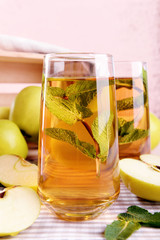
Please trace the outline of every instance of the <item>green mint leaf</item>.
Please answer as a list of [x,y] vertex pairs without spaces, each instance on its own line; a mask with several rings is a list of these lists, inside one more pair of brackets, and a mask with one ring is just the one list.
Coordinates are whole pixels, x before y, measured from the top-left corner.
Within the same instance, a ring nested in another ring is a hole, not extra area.
[[90,109],[85,107],[78,104],[76,104],[76,109],[77,109],[80,114],[81,112],[81,120],[85,118],[87,118],[91,116],[93,114]]
[[96,157],[96,151],[93,145],[89,143],[85,142],[79,140],[77,136],[73,131],[57,128],[46,128],[44,133],[51,137],[58,140],[66,142],[70,144],[81,151],[83,153],[91,158],[95,159]]
[[119,136],[123,137],[125,135],[131,132],[132,130],[133,132],[134,126],[134,120],[130,121],[126,121],[126,120],[122,118],[118,118],[118,132]]
[[50,92],[48,93],[52,95],[53,98],[55,96],[63,98],[64,96],[65,98],[65,92],[62,88],[56,87],[47,87],[47,90]]
[[147,101],[147,97],[146,93],[143,93],[138,96],[134,98],[133,97],[127,98],[120,100],[117,101],[117,110],[119,111],[126,110],[134,108],[139,108],[141,106],[145,105],[146,101]]
[[76,112],[75,104],[72,102],[68,100],[67,101],[63,99],[54,97],[51,96],[53,95],[47,94],[46,95],[46,105],[49,111],[59,119],[71,125],[77,122],[81,117],[81,116],[77,110]]
[[59,119],[71,125],[75,123],[79,120],[81,120],[84,118],[90,117],[92,114],[92,113],[89,109],[82,107],[74,102],[68,99],[63,99],[64,91],[61,89],[53,87],[48,87],[46,92],[46,96],[45,101],[46,101],[46,105],[49,111]]
[[119,137],[119,143],[122,144],[130,143],[139,139],[144,138],[148,136],[148,130],[138,129],[133,129],[131,132],[126,135],[122,136],[124,137]]
[[128,238],[133,232],[137,230],[142,226],[149,227],[153,227],[160,228],[160,212],[156,212],[153,214],[142,208],[137,206],[129,206],[126,213],[122,213],[118,215],[118,220],[113,222],[112,224],[106,226],[105,233],[106,240],[124,240]]
[[141,226],[139,223],[132,222],[128,222],[119,220],[115,221],[112,224],[108,225],[107,226],[105,230],[105,236],[106,240],[124,240],[128,238],[134,231],[138,230]]
[[160,228],[160,212],[156,212],[153,214],[152,215],[149,221],[145,224],[142,225],[146,226],[145,225],[152,227],[156,227]]
[[92,129],[93,136],[94,138],[97,142],[99,144],[100,152],[98,156],[101,160],[101,162],[103,162],[107,160],[109,149],[109,145],[111,137],[111,133],[112,135],[113,133],[111,130],[112,122],[113,124],[114,115],[112,112],[108,113],[107,112],[100,115],[93,121],[91,129]]
[[140,225],[151,227],[160,227],[160,212],[157,212],[153,214],[150,213],[146,210],[140,207],[136,206],[131,206],[127,209],[127,213],[122,213],[118,215],[118,219],[128,221],[138,222],[142,224]]
[[78,104],[86,107],[91,101],[96,94],[97,94],[97,90],[96,81],[77,81],[76,83],[72,84],[66,88],[66,89],[65,93],[68,98],[73,101],[77,100]]

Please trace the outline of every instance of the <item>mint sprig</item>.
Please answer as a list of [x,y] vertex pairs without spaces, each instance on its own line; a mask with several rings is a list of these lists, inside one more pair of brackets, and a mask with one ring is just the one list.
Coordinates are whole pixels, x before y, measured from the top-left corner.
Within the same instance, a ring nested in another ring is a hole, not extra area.
[[131,206],[127,209],[127,213],[122,213],[118,215],[118,219],[128,221],[138,222],[142,224],[141,225],[145,226],[154,227],[160,227],[160,212],[157,212],[153,214],[144,209],[137,206]]
[[[109,145],[111,137],[113,131],[111,132],[114,116],[115,115],[111,112],[99,114],[97,118],[93,122],[91,128],[87,123],[85,119],[90,117],[93,113],[88,107],[88,105],[97,94],[97,90],[96,81],[78,81],[68,86],[65,90],[58,87],[53,87],[47,86],[46,89],[45,104],[49,111],[60,120],[61,120],[68,124],[73,125],[78,121],[82,123],[90,135],[94,142],[94,145],[80,140],[76,134],[72,131],[66,129],[56,128],[49,128],[45,129],[45,133],[51,137],[60,141],[64,141],[73,146],[87,156],[91,158],[96,160],[96,166],[97,176],[100,172],[99,164],[106,161],[108,156],[109,150]],[[102,83],[100,91],[104,88]]]
[[127,212],[126,213],[122,213],[118,215],[118,220],[116,220],[112,223],[106,227],[105,232],[105,236],[106,240],[124,240],[128,238],[133,232],[137,230],[142,226],[147,227],[151,227],[160,228],[160,212],[155,212],[154,214],[150,213],[146,210],[140,207],[136,206],[130,206],[127,210]]
[[[84,154],[91,158],[95,159],[99,158],[100,162],[105,162],[107,159],[108,154],[109,150],[109,144],[111,136],[110,129],[111,126],[113,121],[114,116],[112,112],[108,117],[109,117],[102,125],[98,125],[98,120],[101,124],[102,118],[101,116],[96,118],[92,125],[91,129],[85,129],[89,132],[95,143],[95,146],[89,143],[82,141],[79,140],[78,137],[73,131],[60,128],[46,128],[45,130],[45,134],[57,140],[66,142],[75,147],[79,150]],[[95,149],[98,143],[99,150]],[[90,128],[89,125],[88,128]]]
[[107,226],[105,230],[105,238],[108,240],[124,240],[131,236],[134,231],[138,230],[141,226],[140,224],[136,222],[128,221],[116,220],[118,221],[114,221],[112,224],[108,225]]

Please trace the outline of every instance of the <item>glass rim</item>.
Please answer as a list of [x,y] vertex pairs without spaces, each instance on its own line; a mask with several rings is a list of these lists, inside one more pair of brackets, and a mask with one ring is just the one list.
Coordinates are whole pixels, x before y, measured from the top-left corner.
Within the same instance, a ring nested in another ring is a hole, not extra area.
[[64,59],[79,61],[89,61],[95,59],[97,57],[103,57],[107,58],[108,62],[113,62],[113,56],[111,54],[105,53],[86,52],[59,52],[55,53],[48,53],[44,55],[44,60],[47,61],[50,59],[54,58],[58,60],[58,59],[61,60],[66,60]]

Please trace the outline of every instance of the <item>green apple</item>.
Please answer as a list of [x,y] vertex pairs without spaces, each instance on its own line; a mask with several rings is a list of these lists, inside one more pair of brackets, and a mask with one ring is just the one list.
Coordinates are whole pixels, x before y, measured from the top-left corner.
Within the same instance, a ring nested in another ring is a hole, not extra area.
[[37,86],[29,86],[20,91],[16,97],[11,107],[9,119],[15,122],[18,126],[26,135],[33,136],[38,136],[39,130],[40,107],[40,105],[41,88]]
[[[125,159],[120,160],[119,164],[120,168],[120,174],[121,178],[125,185],[131,192],[140,197],[148,200],[155,201],[160,201],[160,172],[157,171],[147,164],[139,160],[129,158],[125,158]],[[152,156],[149,157],[152,159]]]
[[151,149],[153,150],[160,142],[160,119],[159,119],[152,113],[150,113],[150,127],[151,143]]
[[9,154],[15,154],[20,156],[26,158],[26,157],[28,153],[28,147],[26,142],[20,130],[17,125],[13,122],[9,120],[5,119],[0,119],[0,155]]
[[4,156],[0,156],[0,182],[3,186],[7,187],[15,185],[19,185],[34,188],[32,189],[37,190],[38,178],[38,167],[34,164],[32,164],[21,157],[14,155],[2,155]]
[[9,115],[10,109],[9,107],[2,107],[1,105],[0,110],[0,119],[9,119]]
[[0,197],[0,236],[7,236],[9,235],[14,236],[18,234],[21,231],[27,228],[32,225],[39,215],[40,211],[41,204],[39,198],[37,194],[33,189],[25,187],[17,186],[19,187],[13,187],[4,189],[3,192],[1,190]]

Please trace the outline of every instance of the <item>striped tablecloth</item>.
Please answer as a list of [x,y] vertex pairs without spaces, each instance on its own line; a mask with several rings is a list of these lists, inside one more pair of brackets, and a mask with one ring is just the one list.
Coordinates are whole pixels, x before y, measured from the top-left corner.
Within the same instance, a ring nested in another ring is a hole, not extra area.
[[[11,239],[16,240],[48,240],[105,240],[104,236],[104,232],[106,225],[111,223],[112,221],[116,219],[117,215],[122,212],[126,212],[127,208],[131,205],[137,205],[146,209],[151,212],[160,211],[160,202],[152,202],[143,200],[137,197],[133,194],[125,187],[123,183],[121,183],[121,189],[120,194],[116,202],[108,208],[106,212],[98,217],[97,219],[89,221],[79,222],[68,222],[58,219],[55,215],[51,214],[49,210],[44,206],[42,206],[40,214],[38,218],[33,225],[26,230],[20,233],[16,236],[11,238],[7,237],[1,238],[2,240],[6,239],[7,240]],[[142,227],[129,238],[131,240],[160,240],[160,229],[152,228],[146,228]]]

